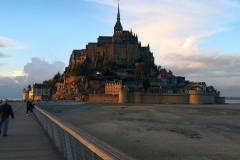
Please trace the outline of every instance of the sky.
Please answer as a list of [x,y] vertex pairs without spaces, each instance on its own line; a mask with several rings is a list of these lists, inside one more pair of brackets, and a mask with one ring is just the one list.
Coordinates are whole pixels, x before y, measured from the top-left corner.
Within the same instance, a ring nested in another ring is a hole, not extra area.
[[[138,35],[139,40],[144,47],[149,44],[155,58],[155,64],[172,71],[174,75],[186,77],[186,80],[197,82],[206,82],[208,86],[212,85],[221,92],[221,96],[236,97],[240,97],[240,0],[130,0],[119,0],[121,21],[124,30],[131,30]],[[22,97],[22,89],[35,83],[42,83],[43,80],[51,79],[58,71],[63,72],[65,67],[69,64],[69,60],[72,50],[77,49],[84,49],[89,42],[97,42],[98,36],[112,36],[116,22],[118,1],[114,0],[25,0],[18,1],[14,0],[0,0],[0,13],[1,17],[0,26],[0,98],[15,97]]]

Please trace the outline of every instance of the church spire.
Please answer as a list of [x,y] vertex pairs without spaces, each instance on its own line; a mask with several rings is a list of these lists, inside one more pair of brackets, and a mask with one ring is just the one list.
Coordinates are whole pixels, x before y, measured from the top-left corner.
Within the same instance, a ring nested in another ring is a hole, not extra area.
[[118,1],[118,10],[117,17],[117,21],[114,28],[117,28],[121,30],[122,32],[122,26],[120,21],[120,17],[119,4],[119,0]]
[[117,20],[120,21],[120,17],[119,4],[119,0],[118,1],[118,9]]

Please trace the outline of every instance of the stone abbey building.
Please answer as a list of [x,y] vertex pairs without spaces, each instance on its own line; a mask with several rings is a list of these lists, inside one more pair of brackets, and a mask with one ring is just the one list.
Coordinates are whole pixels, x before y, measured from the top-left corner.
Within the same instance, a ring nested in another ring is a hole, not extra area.
[[123,28],[120,20],[120,16],[119,5],[118,6],[117,21],[114,27],[114,32],[113,36],[99,36],[97,43],[88,43],[88,45],[86,45],[86,49],[78,50],[73,50],[73,51],[70,57],[69,66],[67,72],[67,73],[74,69],[75,68],[77,64],[81,64],[85,63],[89,68],[94,68],[96,65],[99,59],[102,58],[105,62],[107,61],[116,62],[117,64],[130,65],[135,64],[138,59],[143,59],[149,61],[151,61],[154,65],[154,59],[153,54],[150,50],[150,49],[149,45],[145,47],[141,47],[141,42],[138,41],[138,37],[135,33],[133,34],[132,30],[130,31],[123,30]]

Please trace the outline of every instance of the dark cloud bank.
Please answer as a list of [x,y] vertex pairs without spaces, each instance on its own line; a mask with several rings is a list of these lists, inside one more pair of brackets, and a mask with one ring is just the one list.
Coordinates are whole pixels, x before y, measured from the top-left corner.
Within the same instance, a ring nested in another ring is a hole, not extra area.
[[13,79],[8,77],[0,77],[0,98],[17,97],[22,97],[22,92],[23,88],[25,88],[30,84],[38,83],[42,83],[43,80],[47,80],[53,78],[53,77],[58,71],[63,72],[63,71],[65,67],[65,63],[60,61],[56,61],[52,63],[39,59],[41,58],[33,57],[35,58],[31,58],[32,62],[25,65],[24,68],[24,72],[29,75],[27,76],[18,76]]

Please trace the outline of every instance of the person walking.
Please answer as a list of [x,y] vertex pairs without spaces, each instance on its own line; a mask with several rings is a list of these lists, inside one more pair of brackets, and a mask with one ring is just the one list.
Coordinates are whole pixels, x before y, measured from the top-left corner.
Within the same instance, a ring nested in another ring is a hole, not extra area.
[[32,113],[33,115],[33,110],[36,103],[34,100],[33,100],[30,106],[31,115]]
[[11,115],[12,119],[14,119],[14,114],[12,108],[13,107],[8,104],[8,99],[5,99],[4,102],[5,103],[0,106],[0,135],[2,132],[2,123],[3,125],[3,136],[7,136],[8,126],[9,119],[9,115]]
[[30,100],[30,99],[26,101],[26,115],[28,115],[28,111],[29,111],[32,104],[32,102]]

